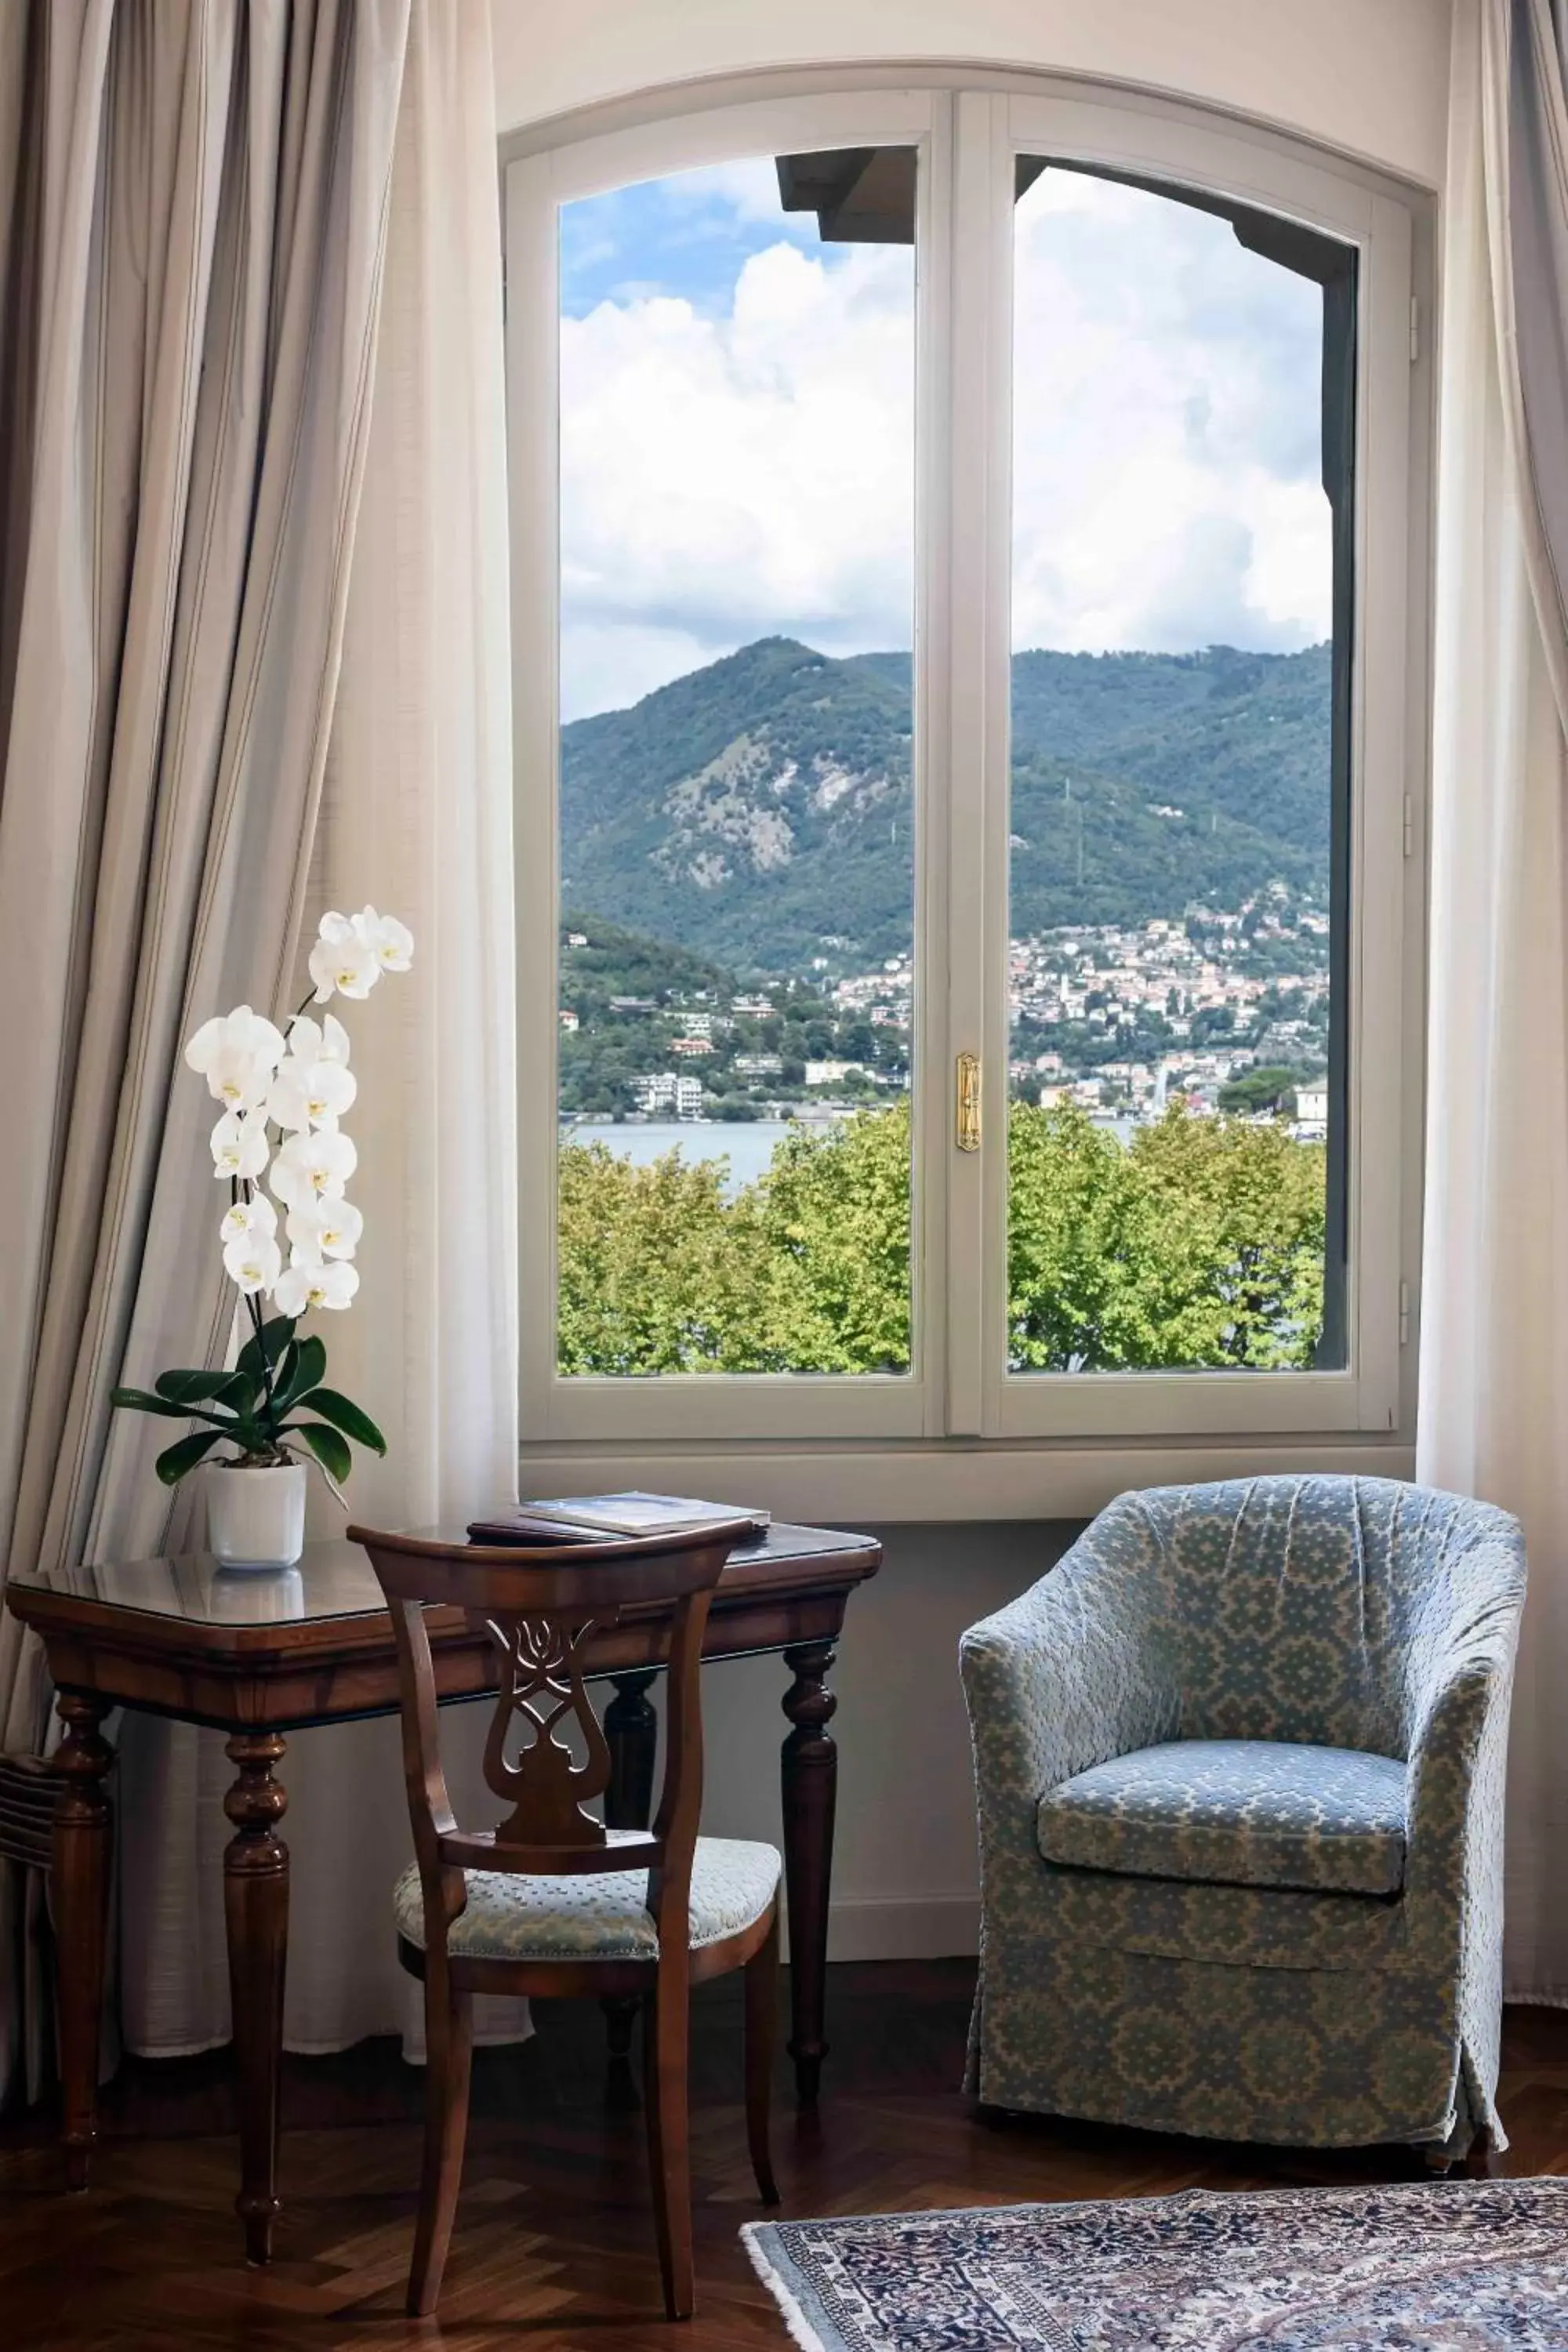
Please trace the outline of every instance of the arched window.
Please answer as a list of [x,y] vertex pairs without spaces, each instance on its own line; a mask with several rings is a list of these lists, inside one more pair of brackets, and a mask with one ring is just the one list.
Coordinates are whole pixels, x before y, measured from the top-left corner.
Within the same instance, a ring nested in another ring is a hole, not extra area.
[[1427,373],[1418,331],[1423,202],[1361,166],[1185,105],[1003,77],[963,87],[925,84],[776,96],[557,141],[542,132],[506,168],[521,991],[525,1437],[607,1444],[622,1468],[658,1445],[854,1440],[879,1465],[861,1507],[944,1441],[1188,1447],[1192,1465],[1299,1440],[1385,1445],[1409,1421],[1405,1341],[1418,1218],[1420,944]]

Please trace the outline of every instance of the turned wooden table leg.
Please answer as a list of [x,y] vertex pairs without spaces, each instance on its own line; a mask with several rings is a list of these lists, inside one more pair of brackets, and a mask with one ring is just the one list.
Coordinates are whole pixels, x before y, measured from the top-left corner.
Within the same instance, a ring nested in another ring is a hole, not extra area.
[[[640,1669],[611,1676],[616,1695],[605,1710],[603,1727],[611,1759],[611,1780],[605,1795],[605,1820],[608,1828],[647,1830],[651,1818],[658,1737],[658,1716],[647,1695],[657,1678],[657,1669]],[[617,2105],[625,2105],[630,2084],[630,2053],[640,2001],[635,1997],[606,1997],[600,2002],[606,2022],[612,2094]]]
[[276,1827],[287,1809],[287,1791],[272,1776],[287,1743],[275,1732],[248,1732],[231,1737],[226,1750],[238,1775],[225,1799],[225,1811],[237,1830],[225,1853],[225,1901],[235,2051],[238,2074],[242,2183],[236,2207],[245,2228],[247,2257],[252,2263],[266,2263],[271,2257],[273,2225],[281,2207],[277,2191],[279,2126],[279,2095],[289,1898],[289,1855]]
[[605,1799],[605,1820],[609,1828],[646,1830],[651,1818],[658,1734],[658,1716],[647,1695],[657,1678],[657,1668],[618,1674],[611,1677],[616,1695],[605,1710],[603,1727],[611,1759],[611,1778]]
[[788,2051],[795,2063],[798,2100],[805,2105],[816,2104],[826,2043],[824,2037],[826,1948],[837,1783],[837,1747],[826,1727],[837,1706],[825,1681],[837,1654],[834,1642],[821,1641],[785,1648],[784,1657],[794,1676],[782,1706],[793,1727],[783,1745],[781,1766],[785,1874],[789,1932],[792,2032]]
[[111,1704],[95,1694],[60,1691],[55,1706],[67,1732],[52,1761],[66,1781],[57,1801],[52,1834],[51,1891],[58,1958],[58,2028],[63,2100],[63,2138],[68,2187],[75,2191],[87,2189],[90,2151],[94,2146],[112,1824],[112,1809],[102,1784],[115,1756],[100,1730]]

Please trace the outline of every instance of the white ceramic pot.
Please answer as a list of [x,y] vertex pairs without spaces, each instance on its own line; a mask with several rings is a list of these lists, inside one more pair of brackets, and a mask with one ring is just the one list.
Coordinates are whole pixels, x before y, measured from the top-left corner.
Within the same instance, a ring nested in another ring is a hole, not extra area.
[[303,1549],[307,1470],[303,1464],[247,1467],[212,1463],[205,1471],[209,1550],[225,1566],[275,1569],[294,1564]]

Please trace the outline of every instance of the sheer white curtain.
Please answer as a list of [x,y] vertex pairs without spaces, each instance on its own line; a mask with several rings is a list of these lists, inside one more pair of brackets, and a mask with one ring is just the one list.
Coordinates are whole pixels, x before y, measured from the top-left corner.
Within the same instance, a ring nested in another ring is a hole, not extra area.
[[[406,920],[417,941],[413,971],[346,1012],[361,1087],[353,1125],[361,1157],[353,1191],[367,1221],[353,1310],[322,1321],[335,1382],[365,1404],[389,1437],[388,1461],[359,1460],[351,1486],[355,1516],[392,1525],[461,1520],[516,1493],[517,1437],[510,687],[500,238],[489,11],[480,0],[427,0],[413,9],[395,144],[369,440],[337,698],[310,883],[313,909],[373,902]],[[293,1889],[284,2038],[292,2049],[336,2048],[371,2032],[417,2032],[415,1991],[395,1963],[389,1889],[410,1853],[395,1720],[301,1733],[282,1762]],[[142,1721],[127,1727],[121,1883],[124,2032],[142,2051],[187,2050],[227,2038],[229,2009],[221,1902],[222,1793],[232,1776],[217,1736]],[[444,1713],[454,1799],[488,1819],[477,1762],[489,1708]],[[492,2040],[526,2032],[525,2004],[482,2003],[479,2032]],[[322,1495],[318,1532],[342,1524]]]
[[1531,1584],[1516,1687],[1509,1788],[1505,1981],[1510,1997],[1568,2002],[1568,646],[1559,581],[1568,527],[1568,278],[1563,164],[1568,149],[1560,11],[1545,0],[1456,0],[1446,222],[1440,437],[1427,1175],[1417,1469],[1422,1479],[1489,1497],[1520,1513],[1530,1542]]

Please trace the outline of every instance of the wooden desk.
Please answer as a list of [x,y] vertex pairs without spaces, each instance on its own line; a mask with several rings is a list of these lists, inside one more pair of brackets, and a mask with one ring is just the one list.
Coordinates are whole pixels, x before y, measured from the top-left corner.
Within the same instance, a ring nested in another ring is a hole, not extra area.
[[[112,1816],[104,1782],[114,1759],[101,1725],[121,1705],[225,1731],[237,1778],[224,1802],[236,1832],[225,1853],[226,1916],[239,2087],[242,2189],[237,2201],[251,2261],[268,2261],[278,2210],[279,2102],[289,1889],[289,1852],[277,1830],[288,1802],[277,1772],[290,1729],[397,1711],[392,1628],[366,1556],[342,1540],[308,1546],[297,1568],[259,1573],[225,1570],[205,1553],[79,1569],[37,1580],[12,1576],[5,1604],[42,1635],[66,1736],[52,1762],[64,1780],[53,1823],[54,1905],[60,1960],[59,2013],[64,2143],[70,2185],[85,2189],[92,2144]],[[862,1536],[775,1526],[766,1542],[733,1553],[712,1602],[704,1656],[721,1659],[780,1651],[792,1677],[781,1703],[790,1724],[781,1764],[791,1962],[792,2054],[800,2100],[815,2101],[824,2054],[824,1987],[837,1755],[827,1727],[837,1703],[826,1685],[849,1594],[880,1566],[880,1546]],[[612,1826],[646,1826],[651,1799],[657,1719],[647,1695],[664,1656],[668,1625],[659,1611],[628,1609],[593,1639],[589,1673],[616,1685],[604,1719],[616,1767],[606,1812]],[[455,1609],[432,1609],[427,1616],[441,1700],[473,1698],[495,1688],[498,1675],[490,1640]]]

